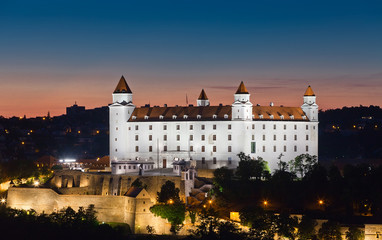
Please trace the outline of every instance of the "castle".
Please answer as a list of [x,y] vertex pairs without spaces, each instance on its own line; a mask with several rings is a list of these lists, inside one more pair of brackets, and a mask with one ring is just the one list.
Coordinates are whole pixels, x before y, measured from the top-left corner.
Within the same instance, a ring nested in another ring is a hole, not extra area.
[[253,158],[261,157],[266,160],[271,171],[277,169],[277,162],[280,157],[286,162],[301,154],[318,155],[318,107],[315,94],[309,85],[303,97],[303,106],[297,107],[271,106],[252,105],[249,92],[242,81],[234,95],[232,105],[222,105],[212,106],[204,90],[200,93],[195,105],[170,107],[166,105],[162,107],[156,106],[136,107],[133,102],[133,94],[123,75],[113,93],[113,103],[109,106],[110,112],[110,159],[113,174],[122,174],[156,168],[169,168],[180,160],[190,161],[199,169],[214,169],[224,166],[231,168],[237,167],[239,159],[237,154],[243,152]]

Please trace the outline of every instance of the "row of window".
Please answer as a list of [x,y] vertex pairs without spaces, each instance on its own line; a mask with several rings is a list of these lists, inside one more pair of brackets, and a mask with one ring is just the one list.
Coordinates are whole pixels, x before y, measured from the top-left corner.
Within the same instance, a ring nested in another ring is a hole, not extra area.
[[[148,169],[146,170],[150,169],[153,169],[153,165],[149,166],[151,165],[143,165],[143,169]],[[128,169],[137,169],[137,166],[135,165],[131,166],[130,164],[128,167]],[[126,171],[126,166],[123,166],[123,169],[125,169]],[[119,165],[119,169],[122,169],[122,167],[121,165],[120,167]]]
[[[232,152],[232,146],[228,146],[227,150],[228,152]],[[189,151],[193,152],[195,147],[191,146],[189,147]],[[286,152],[287,152],[287,146],[284,145],[283,147],[283,151]],[[139,146],[135,146],[135,152],[139,152]],[[205,146],[201,146],[201,152],[205,152]],[[213,146],[213,152],[217,152],[217,147],[215,146]],[[153,147],[151,146],[149,146],[149,152],[151,152],[153,151]],[[167,146],[163,146],[163,151],[167,152]],[[277,147],[275,146],[273,146],[273,152],[275,152],[277,151]],[[309,151],[309,147],[307,144],[306,147],[305,151],[307,152]],[[263,146],[262,151],[265,152],[266,152],[266,146]],[[295,144],[294,148],[294,152],[297,152],[297,147]],[[180,146],[177,146],[177,151],[181,151]],[[255,153],[255,149],[253,146],[251,152],[254,153]],[[114,150],[117,152],[117,149]]]
[[[217,129],[217,125],[215,123],[213,126],[212,124],[212,129],[215,130]],[[189,130],[194,130],[194,126],[193,125],[189,125]],[[230,124],[227,125],[228,130],[232,129],[232,125]],[[176,130],[180,130],[181,129],[179,124],[177,125],[176,126]],[[201,130],[205,130],[205,124],[201,125]],[[274,124],[273,127],[274,130],[276,130],[278,125]],[[288,125],[284,124],[283,127],[284,130],[286,130]],[[135,130],[139,130],[139,125],[135,125]],[[163,125],[163,130],[167,130],[167,125]],[[262,129],[266,129],[266,124],[263,124],[262,127]],[[297,126],[295,123],[294,128],[294,130],[297,130]],[[252,124],[252,129],[255,129],[255,124]],[[152,130],[152,125],[149,125],[149,130]],[[306,125],[306,130],[310,129],[309,128],[309,125]],[[313,129],[315,129],[315,126],[313,126]],[[130,126],[129,129],[130,130],[131,130]]]
[[[227,138],[228,138],[228,141],[231,141],[232,139],[232,135],[229,134]],[[213,141],[216,141],[217,139],[216,135],[212,135]],[[190,135],[189,138],[190,141],[192,141],[194,140],[193,135]],[[139,139],[139,135],[135,135],[135,141],[138,141]],[[166,141],[167,141],[167,135],[163,135],[163,140]],[[176,135],[176,140],[179,141],[180,141],[180,135]],[[204,141],[205,141],[205,135],[201,135],[201,140]],[[275,135],[273,135],[273,140],[275,141],[277,140],[277,136]],[[263,135],[262,138],[264,142],[266,139],[266,135]],[[283,140],[286,141],[287,139],[287,135],[284,135]],[[149,141],[152,141],[152,135],[149,135]],[[297,141],[297,135],[294,135],[294,140]],[[309,139],[309,135],[306,135],[306,140],[308,141]],[[255,135],[252,135],[252,140],[255,140]],[[117,141],[117,138],[115,138],[115,141]]]

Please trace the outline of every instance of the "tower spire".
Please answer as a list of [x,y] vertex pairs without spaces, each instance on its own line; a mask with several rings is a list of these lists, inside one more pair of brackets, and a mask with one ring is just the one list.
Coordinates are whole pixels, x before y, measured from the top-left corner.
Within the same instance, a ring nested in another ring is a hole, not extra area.
[[310,85],[309,85],[305,92],[304,96],[315,96],[315,94],[312,89]]
[[209,106],[210,104],[209,100],[204,90],[203,88],[200,94],[198,99],[197,100],[197,106]]
[[118,84],[116,88],[115,89],[114,93],[132,93],[132,92],[127,83],[123,75],[122,75]]
[[242,80],[235,94],[249,94],[249,93],[243,82]]

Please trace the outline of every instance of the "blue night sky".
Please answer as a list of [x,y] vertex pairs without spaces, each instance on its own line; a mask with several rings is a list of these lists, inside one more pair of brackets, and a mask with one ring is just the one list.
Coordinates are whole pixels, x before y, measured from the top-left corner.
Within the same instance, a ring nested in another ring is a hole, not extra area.
[[250,92],[252,103],[297,106],[302,105],[302,96],[309,83],[318,97],[318,103],[321,109],[363,105],[382,105],[382,1],[302,1],[274,0],[254,1],[117,1],[33,1],[1,0],[0,8],[0,116],[34,116],[45,115],[49,110],[53,116],[64,113],[66,107],[76,102],[89,108],[106,105],[111,102],[111,95],[121,75],[125,76],[134,94],[134,103],[139,106],[149,102],[153,105],[184,105],[186,93],[193,104],[203,87],[212,103],[232,104],[233,94],[240,82],[244,82]]

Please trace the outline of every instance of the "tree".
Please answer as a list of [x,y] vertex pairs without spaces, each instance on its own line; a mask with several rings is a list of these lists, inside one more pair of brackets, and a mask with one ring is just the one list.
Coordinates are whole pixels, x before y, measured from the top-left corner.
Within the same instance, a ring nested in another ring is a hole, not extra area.
[[295,239],[296,237],[295,229],[296,229],[298,225],[298,221],[297,217],[290,217],[290,215],[286,213],[281,213],[277,218],[276,222],[277,234],[288,239]]
[[359,240],[364,239],[364,231],[360,230],[358,227],[352,226],[350,227],[349,228],[347,232],[346,230],[346,239],[349,240]]
[[162,184],[161,191],[157,193],[157,201],[160,203],[166,203],[170,201],[171,200],[175,203],[180,203],[181,201],[180,202],[179,192],[180,192],[179,188],[176,188],[174,182],[167,180],[163,186]]
[[142,183],[138,177],[131,185],[133,187],[142,188],[146,189],[147,187],[147,185]]
[[222,167],[217,169],[214,171],[214,179],[213,179],[215,190],[219,192],[223,192],[225,188],[226,188],[230,185],[232,178],[233,174],[232,170],[231,170],[226,167]]
[[249,155],[245,155],[242,151],[238,154],[239,160],[240,158],[239,164],[237,168],[236,175],[243,181],[247,181],[252,179],[253,178],[257,180],[260,180],[261,178],[269,175],[269,171],[268,168],[267,163],[263,158],[259,157],[256,159],[252,160]]
[[290,171],[295,173],[296,175],[299,174],[300,178],[303,178],[306,174],[314,169],[315,165],[317,165],[318,161],[317,160],[317,156],[312,156],[308,154],[301,154],[294,159],[290,161],[289,162]]
[[335,222],[330,220],[324,223],[323,223],[319,231],[318,235],[319,239],[324,240],[341,240],[340,224],[337,222]]
[[297,232],[298,239],[302,240],[306,240],[315,239],[316,236],[316,232],[315,228],[317,225],[317,221],[316,221],[305,215],[304,215],[298,225],[298,234]]
[[255,239],[266,240],[273,240],[276,232],[277,231],[276,226],[276,218],[273,214],[265,212],[263,208],[259,207],[249,207],[241,210],[240,213],[240,219],[242,223],[250,227],[250,233]]
[[167,220],[171,223],[171,226],[170,231],[175,234],[182,228],[184,220],[185,220],[185,205],[181,203],[176,203],[172,204],[159,204],[153,205],[150,209],[151,212],[155,215]]

